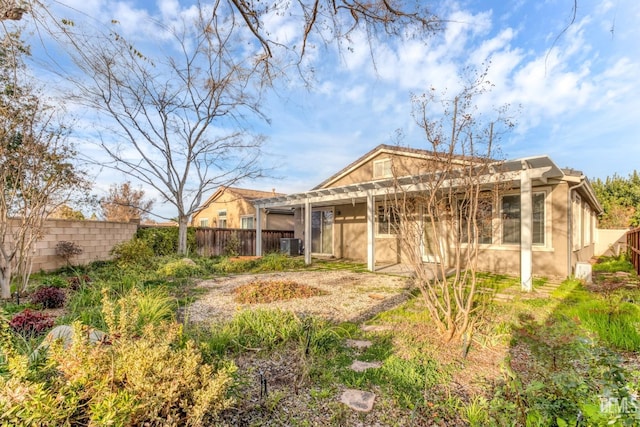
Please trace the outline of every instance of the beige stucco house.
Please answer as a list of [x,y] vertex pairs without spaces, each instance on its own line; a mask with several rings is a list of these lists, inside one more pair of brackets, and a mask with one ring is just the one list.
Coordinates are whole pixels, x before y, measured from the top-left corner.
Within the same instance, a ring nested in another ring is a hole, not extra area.
[[[279,193],[231,187],[221,187],[210,196],[195,212],[192,217],[192,226],[201,227],[246,229],[255,229],[257,225],[255,208],[252,203],[255,200],[267,197],[279,197],[284,195]],[[294,210],[289,207],[262,210],[260,229],[271,230],[293,230]]]
[[[499,185],[501,189],[485,209],[489,224],[478,244],[478,266],[481,270],[520,275],[524,288],[530,288],[532,276],[565,277],[572,274],[578,261],[588,261],[594,254],[596,218],[602,209],[587,178],[578,171],[560,168],[547,156],[532,157],[491,163],[479,178],[487,187]],[[384,213],[392,192],[400,191],[408,195],[428,191],[430,178],[439,177],[436,158],[433,152],[381,144],[307,192],[262,198],[253,201],[258,217],[270,208],[295,208],[295,236],[303,239],[306,261],[310,264],[312,255],[322,255],[355,260],[366,261],[371,271],[384,264],[402,263],[406,260],[400,238],[392,231],[393,219]],[[455,190],[461,181],[445,176],[444,186]],[[463,166],[473,160],[459,156],[453,159]],[[431,262],[428,245],[424,245],[424,262]],[[441,245],[451,244],[444,240]]]

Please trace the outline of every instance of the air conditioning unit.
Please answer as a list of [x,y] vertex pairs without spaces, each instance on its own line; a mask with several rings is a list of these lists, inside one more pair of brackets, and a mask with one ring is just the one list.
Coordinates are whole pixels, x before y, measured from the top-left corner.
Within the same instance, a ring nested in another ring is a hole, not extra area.
[[301,240],[297,238],[280,238],[280,253],[290,256],[295,256],[299,255],[301,246]]

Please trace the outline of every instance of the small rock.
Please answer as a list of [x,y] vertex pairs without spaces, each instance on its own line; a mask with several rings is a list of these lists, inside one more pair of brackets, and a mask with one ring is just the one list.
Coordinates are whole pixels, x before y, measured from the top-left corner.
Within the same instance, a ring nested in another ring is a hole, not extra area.
[[194,261],[189,258],[183,258],[179,261],[183,264],[194,267],[198,265],[194,262]]
[[360,349],[365,349],[371,346],[372,345],[372,341],[362,340],[356,340],[348,339],[344,342],[348,347]]
[[628,272],[620,271],[616,272],[615,272],[614,276],[619,277],[629,277],[632,275]]
[[[73,327],[69,325],[60,325],[53,328],[46,336],[42,342],[31,355],[31,357],[36,357],[41,350],[49,347],[51,343],[59,339],[62,340],[63,348],[68,348],[72,344],[74,332]],[[92,328],[88,333],[88,338],[90,343],[95,343],[103,341],[107,335],[103,332]]]
[[352,389],[346,389],[341,396],[340,401],[348,406],[352,409],[361,412],[370,412],[373,408],[374,401],[376,396],[372,393],[364,391]]
[[353,371],[359,372],[363,372],[368,369],[377,368],[381,367],[383,363],[379,362],[367,362],[363,361],[355,360],[350,367]]

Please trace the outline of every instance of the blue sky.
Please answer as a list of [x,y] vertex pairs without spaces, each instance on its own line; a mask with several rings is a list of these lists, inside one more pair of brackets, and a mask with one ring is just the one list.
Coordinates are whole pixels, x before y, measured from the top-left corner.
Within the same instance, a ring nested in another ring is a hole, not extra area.
[[[267,136],[265,164],[278,166],[275,174],[282,178],[241,183],[243,187],[284,192],[308,190],[380,143],[393,143],[397,129],[403,130],[404,144],[417,148],[427,148],[411,116],[411,95],[422,93],[431,87],[454,94],[460,86],[459,74],[467,67],[479,67],[489,63],[488,79],[494,86],[492,92],[478,100],[479,111],[487,111],[496,106],[510,104],[518,125],[500,143],[504,158],[514,158],[547,154],[561,167],[567,166],[581,170],[592,179],[618,174],[625,176],[637,168],[640,150],[640,4],[635,0],[579,1],[575,21],[571,26],[573,0],[523,1],[438,1],[437,14],[448,21],[445,31],[427,40],[376,40],[370,45],[362,33],[352,33],[351,41],[340,50],[333,46],[316,45],[304,61],[317,71],[310,89],[294,78],[276,83],[275,93],[266,94],[263,109],[271,124],[255,120],[253,129]],[[173,0],[145,1],[69,0],[62,3],[104,21],[118,19],[125,33],[140,40],[154,36],[154,22],[168,22],[191,7],[192,3]],[[271,23],[273,36],[284,43],[295,41],[299,30],[289,17],[275,17]],[[103,171],[96,176],[96,193],[104,192],[111,183],[126,178]],[[158,212],[171,217],[171,208],[157,205]]]

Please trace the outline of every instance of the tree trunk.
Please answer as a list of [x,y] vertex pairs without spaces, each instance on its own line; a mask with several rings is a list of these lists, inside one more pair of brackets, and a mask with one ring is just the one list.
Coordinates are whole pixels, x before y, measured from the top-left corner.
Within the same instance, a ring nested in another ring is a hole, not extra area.
[[180,214],[178,217],[179,232],[178,235],[178,254],[185,255],[187,252],[187,238],[188,220],[188,216]]
[[4,266],[0,267],[0,297],[7,300],[11,298],[11,289],[10,291],[11,275],[12,271],[10,263],[9,263]]

